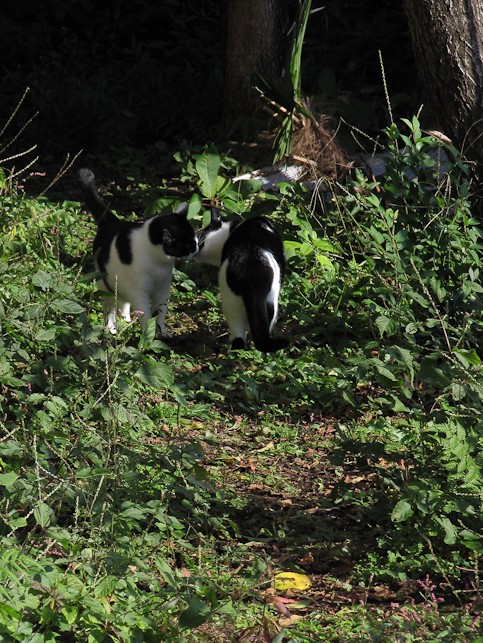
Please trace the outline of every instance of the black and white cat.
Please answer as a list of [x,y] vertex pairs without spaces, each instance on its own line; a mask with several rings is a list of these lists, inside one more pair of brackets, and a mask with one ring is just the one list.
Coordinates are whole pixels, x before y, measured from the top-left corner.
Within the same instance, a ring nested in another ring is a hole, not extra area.
[[104,298],[103,307],[107,327],[112,333],[116,333],[116,303],[125,321],[131,321],[130,309],[138,312],[141,328],[145,329],[148,319],[156,314],[157,333],[163,336],[170,336],[165,327],[165,320],[169,298],[174,260],[178,257],[192,257],[198,250],[197,239],[194,229],[187,220],[187,205],[183,204],[172,214],[156,216],[144,222],[133,222],[120,219],[108,209],[98,193],[93,172],[85,168],[78,171],[78,180],[88,207],[94,217],[98,228],[93,247],[94,255],[98,270],[106,274],[98,283],[99,289],[116,295]]
[[285,338],[271,338],[270,333],[277,317],[279,295],[285,271],[286,261],[282,240],[268,220],[262,217],[256,217],[239,222],[228,222],[223,220],[217,207],[211,209],[211,223],[201,231],[198,236],[199,250],[194,261],[213,264],[220,267],[219,278],[223,310],[230,330],[231,349],[244,349],[246,340],[246,333],[250,331],[256,348],[264,353],[272,352],[286,347],[289,343]]

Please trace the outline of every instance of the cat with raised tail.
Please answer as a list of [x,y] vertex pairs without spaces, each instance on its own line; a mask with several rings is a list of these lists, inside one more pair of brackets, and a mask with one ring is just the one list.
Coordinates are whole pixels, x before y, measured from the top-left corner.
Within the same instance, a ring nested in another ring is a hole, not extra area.
[[96,268],[105,275],[98,282],[99,289],[113,294],[103,299],[103,308],[107,327],[112,333],[116,333],[116,308],[120,309],[122,317],[127,321],[131,320],[130,309],[137,312],[142,330],[144,330],[149,318],[156,315],[157,335],[170,336],[165,327],[165,322],[175,258],[194,256],[198,250],[197,239],[194,229],[187,220],[187,204],[181,204],[174,213],[156,216],[143,222],[133,222],[120,219],[110,210],[98,193],[93,172],[85,168],[79,171],[77,177],[87,205],[97,223],[97,232],[93,246]]
[[224,221],[218,209],[213,207],[211,211],[211,222],[198,235],[199,250],[194,261],[213,264],[219,267],[219,280],[222,302],[222,308],[230,330],[231,349],[236,350],[245,348],[247,331],[250,331],[256,348],[266,354],[287,347],[289,343],[285,338],[271,338],[270,334],[277,317],[279,295],[286,267],[286,259],[282,241],[276,230],[265,217],[256,217],[239,222]]

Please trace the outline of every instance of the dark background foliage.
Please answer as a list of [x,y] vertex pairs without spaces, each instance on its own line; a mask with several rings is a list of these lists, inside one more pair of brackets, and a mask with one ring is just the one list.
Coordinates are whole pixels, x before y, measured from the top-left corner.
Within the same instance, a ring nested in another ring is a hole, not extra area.
[[[174,143],[180,139],[198,142],[227,140],[228,136],[241,134],[230,129],[230,123],[221,123],[228,3],[214,0],[135,0],[100,3],[93,0],[47,0],[38,4],[20,0],[3,11],[0,45],[0,123],[6,123],[27,87],[31,89],[8,131],[10,139],[35,112],[40,112],[20,138],[19,145],[37,144],[40,155],[74,153],[81,149],[95,153],[125,146],[138,147],[160,141]],[[420,100],[415,87],[415,70],[405,16],[401,6],[391,0],[314,0],[312,9],[319,9],[310,17],[304,49],[303,89],[307,95],[318,97],[326,110],[345,117],[351,124],[376,132],[387,123],[378,50],[382,52],[389,89],[395,104],[411,101],[418,108]],[[287,0],[294,12],[297,3]]]

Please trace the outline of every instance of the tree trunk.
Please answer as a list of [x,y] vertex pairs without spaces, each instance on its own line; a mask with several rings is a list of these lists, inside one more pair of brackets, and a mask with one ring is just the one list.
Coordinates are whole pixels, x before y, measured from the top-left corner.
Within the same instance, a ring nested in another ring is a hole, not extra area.
[[282,76],[286,46],[287,10],[288,0],[230,0],[229,4],[224,106],[224,118],[230,120],[253,115],[258,105],[258,100],[252,89],[249,77],[253,71],[257,71],[270,82],[277,82]]
[[438,126],[465,155],[472,165],[472,174],[477,181],[475,186],[478,190],[483,182],[483,4],[481,0],[402,0],[408,18],[414,52],[420,78],[426,90],[427,98]]

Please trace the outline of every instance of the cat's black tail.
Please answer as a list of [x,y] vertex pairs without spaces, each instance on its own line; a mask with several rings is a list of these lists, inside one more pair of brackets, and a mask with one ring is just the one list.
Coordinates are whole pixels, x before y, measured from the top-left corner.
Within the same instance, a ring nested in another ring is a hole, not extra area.
[[289,341],[284,338],[270,338],[269,321],[266,301],[261,297],[259,293],[251,291],[243,296],[252,338],[257,349],[265,353],[271,353],[285,348],[289,345]]
[[116,218],[103,201],[100,196],[96,186],[94,173],[89,169],[83,168],[78,171],[77,178],[81,188],[88,208],[91,212],[97,224],[102,221],[104,223]]

